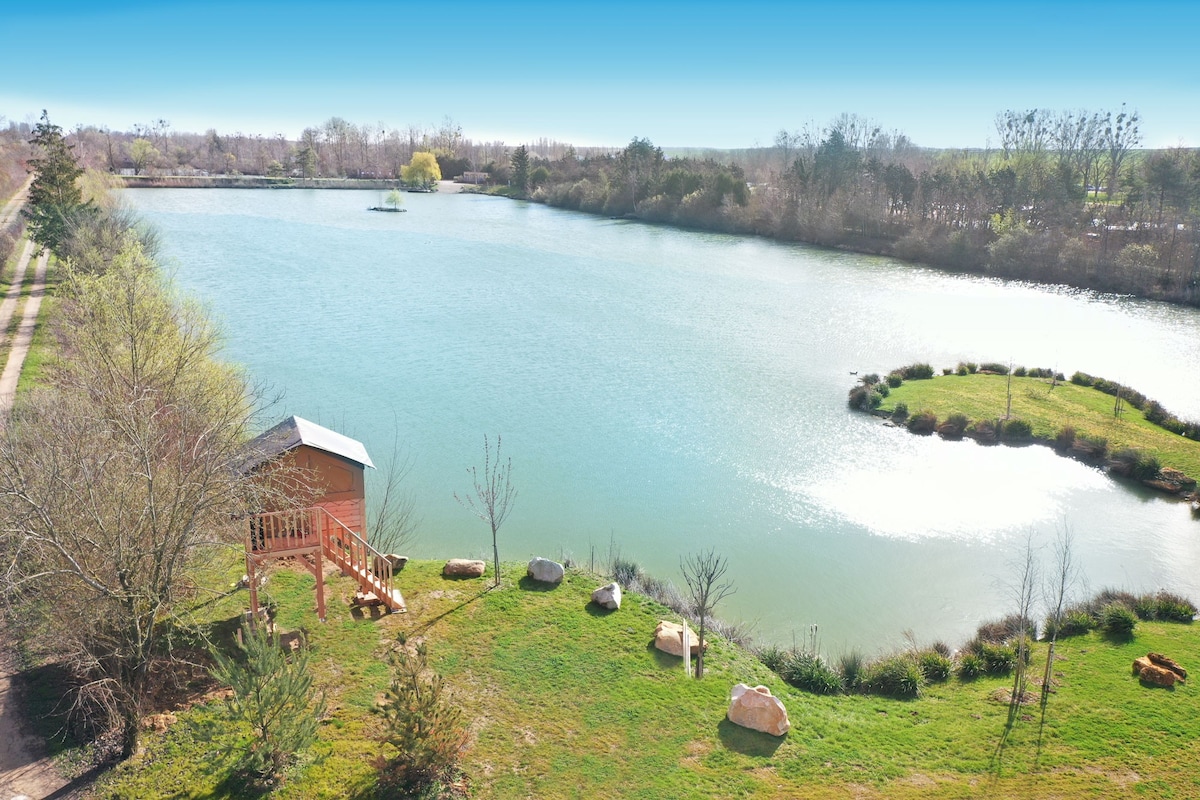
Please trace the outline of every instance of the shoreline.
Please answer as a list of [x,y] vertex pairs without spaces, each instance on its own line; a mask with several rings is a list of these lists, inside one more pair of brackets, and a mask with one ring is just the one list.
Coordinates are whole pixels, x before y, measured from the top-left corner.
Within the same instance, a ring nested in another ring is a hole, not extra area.
[[[703,227],[650,218],[634,212],[623,215],[618,219],[652,225],[661,225],[680,230],[757,237],[784,244],[799,244],[840,252],[891,258],[916,267],[935,270],[946,274],[985,277],[1049,287],[1061,287],[1120,297],[1130,297],[1187,308],[1200,308],[1200,297],[1193,302],[1148,294],[1122,291],[1102,286],[1058,281],[994,270],[958,268],[907,259],[893,252],[895,242],[878,238],[864,238],[858,247],[851,242],[830,245],[808,240],[775,235],[743,226],[735,222],[723,227]],[[124,189],[156,189],[187,188],[388,190],[398,188],[401,181],[391,179],[313,178],[274,178],[247,175],[243,176],[116,176]],[[438,192],[480,194],[534,203],[563,211],[573,211],[599,219],[611,218],[602,213],[560,206],[533,197],[517,197],[475,184],[457,184],[452,181],[439,181]]]
[[[1112,479],[1130,481],[1190,505],[1193,517],[1200,518],[1200,490],[1195,477],[1184,470],[1189,458],[1172,450],[1163,450],[1138,437],[1137,432],[1149,429],[1152,435],[1174,438],[1174,433],[1144,415],[1141,405],[1157,404],[1125,386],[1122,391],[1143,398],[1126,412],[1142,422],[1126,430],[1126,437],[1111,446],[1103,427],[1086,429],[1090,409],[1071,398],[1058,411],[1067,413],[1067,423],[1056,429],[1057,423],[1044,413],[1024,415],[1014,409],[1008,416],[972,415],[965,413],[997,384],[992,378],[1007,378],[1002,374],[981,371],[977,373],[930,375],[901,380],[893,387],[892,381],[870,376],[850,389],[850,407],[884,420],[886,427],[903,428],[913,435],[936,435],[944,441],[972,440],[982,446],[1002,445],[1016,447],[1044,445],[1060,456],[1099,468]],[[986,380],[947,395],[919,396],[917,403],[906,403],[908,393],[921,391],[915,387],[938,381],[976,379]],[[1113,396],[1090,385],[1082,386],[1071,380],[1047,383],[1046,379],[1021,375],[1008,381],[1036,381],[1051,387],[1095,391],[1105,403]],[[881,393],[874,403],[862,397]],[[1016,432],[1009,434],[1009,424],[1015,424]],[[893,372],[889,377],[897,377],[905,368]],[[1173,455],[1185,463],[1172,463]],[[1014,392],[1011,399],[1021,400]]]

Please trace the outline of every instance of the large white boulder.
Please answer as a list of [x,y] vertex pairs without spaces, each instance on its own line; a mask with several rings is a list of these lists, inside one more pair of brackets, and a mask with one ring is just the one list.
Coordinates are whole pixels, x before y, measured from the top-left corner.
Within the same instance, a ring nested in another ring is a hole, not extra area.
[[[661,651],[674,655],[682,657],[684,653],[683,646],[683,625],[661,620],[655,630],[655,647]],[[698,654],[700,646],[698,633],[694,630],[690,630],[690,637],[691,641],[690,654],[694,656]],[[703,645],[707,650],[707,642]]]
[[528,576],[534,580],[545,583],[556,584],[560,583],[566,573],[562,564],[544,558],[536,557],[529,562],[527,572]]
[[610,610],[616,610],[620,608],[622,597],[622,593],[621,588],[618,583],[614,582],[598,588],[591,593],[591,600],[595,603]]
[[790,729],[790,723],[787,712],[779,698],[772,696],[768,688],[762,685],[751,688],[745,684],[739,683],[733,687],[727,716],[730,721],[738,725],[775,736],[785,735]]

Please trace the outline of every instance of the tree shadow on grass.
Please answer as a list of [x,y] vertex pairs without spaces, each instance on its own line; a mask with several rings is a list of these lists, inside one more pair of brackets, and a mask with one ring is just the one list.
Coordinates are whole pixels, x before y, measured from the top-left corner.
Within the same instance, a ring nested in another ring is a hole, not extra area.
[[717,726],[718,736],[723,746],[728,749],[746,755],[756,757],[772,757],[787,738],[786,736],[774,736],[737,725],[725,717]]
[[493,587],[490,586],[483,589],[476,594],[468,598],[457,605],[423,622],[419,625],[415,627],[409,635],[415,636],[420,635],[432,628],[438,622],[460,611],[485,596]]
[[518,584],[521,589],[525,591],[538,592],[549,592],[558,589],[561,584],[538,581],[527,575],[518,580]]

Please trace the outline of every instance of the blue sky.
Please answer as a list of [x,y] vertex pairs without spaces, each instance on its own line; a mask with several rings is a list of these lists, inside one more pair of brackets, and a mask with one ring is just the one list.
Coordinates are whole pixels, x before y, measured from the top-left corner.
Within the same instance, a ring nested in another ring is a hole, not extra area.
[[1141,114],[1144,146],[1200,145],[1200,59],[1195,55],[1200,3],[1018,2],[673,3],[285,2],[163,2],[100,0],[34,3],[4,0],[0,23],[6,65],[0,77],[0,114],[10,120],[35,120],[44,107],[64,129],[88,123],[122,129],[163,117],[177,130],[296,134],[335,115],[356,123],[435,126],[449,115],[474,139],[517,143],[543,137],[587,145],[621,145],[638,135],[664,146],[746,147],[770,143],[778,129],[823,125],[840,112],[858,113],[929,147],[994,145],[994,115],[1008,108],[1118,109],[1123,101]]

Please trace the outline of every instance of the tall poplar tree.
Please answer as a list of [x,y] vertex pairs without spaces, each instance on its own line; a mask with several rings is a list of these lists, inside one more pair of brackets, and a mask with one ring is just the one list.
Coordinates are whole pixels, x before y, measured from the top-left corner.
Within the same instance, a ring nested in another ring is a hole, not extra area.
[[84,207],[81,190],[77,182],[83,171],[76,162],[72,146],[65,141],[61,128],[51,123],[44,109],[40,121],[35,127],[29,143],[40,149],[41,156],[29,160],[29,169],[37,173],[29,191],[29,206],[23,213],[29,222],[33,241],[58,253],[69,234],[71,217]]

